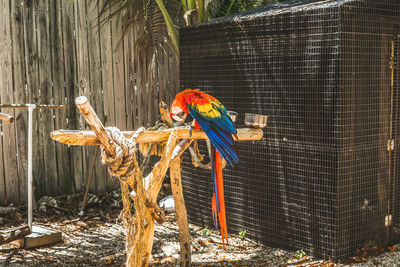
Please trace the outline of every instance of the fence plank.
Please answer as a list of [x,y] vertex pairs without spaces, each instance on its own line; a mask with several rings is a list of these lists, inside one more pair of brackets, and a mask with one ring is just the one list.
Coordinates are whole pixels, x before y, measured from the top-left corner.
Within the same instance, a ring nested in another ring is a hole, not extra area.
[[[99,22],[97,15],[105,0],[100,0],[100,6],[96,6],[95,1],[85,0],[79,1],[45,0],[29,1],[15,0],[1,1],[1,28],[5,34],[0,35],[0,74],[0,82],[2,86],[0,97],[1,103],[26,103],[67,104],[70,108],[66,111],[34,111],[33,168],[35,195],[38,197],[44,194],[54,195],[82,191],[87,182],[94,149],[85,150],[80,147],[67,147],[49,140],[49,132],[56,128],[81,129],[85,126],[74,104],[74,99],[79,95],[87,95],[99,116],[107,116],[105,124],[109,126],[116,126],[123,130],[132,130],[142,126],[149,126],[154,123],[158,116],[157,108],[160,98],[170,103],[172,97],[168,90],[177,91],[176,62],[160,48],[156,60],[149,54],[143,54],[138,48],[138,37],[144,25],[136,25],[130,29],[125,37],[121,39],[123,24],[115,18],[111,21],[104,20],[105,25],[99,29],[95,27]],[[0,139],[0,204],[4,204],[5,191],[13,202],[26,200],[26,146],[27,112],[23,110],[3,110],[13,114],[16,119],[15,124],[0,124],[3,135]],[[91,187],[92,191],[101,192],[115,187],[116,183],[109,179],[105,168],[97,159],[94,183]],[[173,73],[173,77],[167,77],[168,69]],[[99,21],[109,16],[108,10]]]
[[[48,1],[38,1],[37,33],[38,41],[39,70],[40,91],[38,92],[40,97],[36,103],[45,104],[53,104],[53,97],[51,75],[52,70],[50,48],[50,36],[49,31],[50,27],[49,22]],[[45,191],[41,193],[53,196],[57,195],[58,188],[57,183],[57,168],[55,147],[49,135],[50,132],[54,129],[53,110],[40,110],[35,112],[39,114],[40,126],[39,131],[39,135],[41,139],[42,147],[42,155],[44,163],[44,177],[36,177],[43,180],[45,187]]]
[[[65,78],[65,88],[68,104],[68,116],[67,129],[80,129],[79,118],[79,113],[74,104],[74,100],[78,95],[77,79],[76,52],[74,12],[74,3],[71,1],[62,1],[62,12],[63,34],[64,69]],[[70,152],[70,158],[71,168],[73,175],[72,183],[74,192],[78,192],[82,191],[80,180],[76,177],[82,177],[82,147],[76,148],[69,148]]]
[[143,88],[143,74],[144,76],[143,68],[144,62],[142,55],[140,54],[139,47],[138,43],[140,42],[140,32],[142,31],[143,27],[142,25],[136,25],[135,28],[136,33],[135,36],[135,59],[136,81],[136,102],[138,121],[138,127],[140,127],[145,126],[143,118],[144,118],[144,114],[146,114],[143,106],[143,99],[142,97],[144,89]]
[[135,109],[134,96],[135,87],[134,74],[135,76],[133,61],[134,63],[133,44],[133,29],[134,28],[130,27],[127,33],[124,37],[124,45],[125,67],[125,76],[126,92],[125,99],[126,103],[127,123],[126,125],[127,129],[134,129],[134,114]]
[[[3,140],[0,136],[0,205],[7,205],[7,185],[4,174],[4,160],[3,155],[4,151],[3,144]],[[6,83],[6,77],[2,77],[6,75],[7,70],[3,58],[7,56],[2,48],[8,45],[7,35],[1,34],[0,37],[0,86],[3,87],[3,83]],[[6,16],[3,15],[7,10],[4,5],[7,3],[0,3],[1,13],[0,20],[2,33],[3,33],[5,24],[7,25],[6,21]],[[3,122],[0,122],[0,131],[2,131]],[[2,102],[2,96],[0,93],[0,102]]]
[[[86,0],[76,1],[75,10],[76,32],[77,61],[77,70],[79,85],[79,95],[83,95],[90,99],[90,84],[89,71],[89,53],[88,46],[89,48],[88,37],[88,30],[86,4]],[[82,176],[80,177],[75,177],[76,181],[79,186],[79,191],[83,191],[85,189],[87,178],[88,180],[91,159],[93,156],[93,152],[90,148],[84,147],[82,150],[82,165],[83,163]],[[88,127],[85,122],[85,121],[80,118],[81,129],[84,129]]]
[[[87,1],[88,31],[89,55],[89,67],[90,89],[91,91],[90,100],[96,113],[102,121],[104,118],[104,110],[102,93],[101,88],[101,59],[100,36],[99,21],[98,17],[99,13],[99,7],[95,1]],[[96,154],[94,150],[98,149],[91,146],[88,161],[88,170],[92,169],[92,163],[95,159],[95,168],[91,185],[91,190],[94,192],[103,192],[106,188],[107,182],[106,167],[101,164],[100,158],[94,159]],[[85,179],[89,179],[89,175]]]
[[[51,55],[52,63],[52,75],[54,98],[54,105],[65,105],[65,99],[66,95],[64,83],[65,79],[64,74],[63,37],[63,27],[62,18],[63,14],[62,9],[62,1],[60,0],[50,1],[50,18]],[[72,184],[70,180],[72,177],[71,168],[67,166],[71,166],[69,151],[68,147],[52,142],[50,145],[55,146],[57,163],[57,175],[58,185],[57,190],[58,194],[69,194],[73,192]],[[64,129],[67,127],[66,120],[68,114],[68,110],[59,110],[54,111],[55,119],[55,129]]]
[[[104,21],[104,25],[100,26],[100,32],[101,40],[100,44],[101,48],[101,60],[102,88],[103,94],[104,114],[106,117],[105,125],[110,126],[116,126],[115,111],[114,97],[113,78],[113,74],[112,70],[113,66],[112,59],[111,22],[107,19],[109,16],[109,11],[105,11],[100,18],[100,21]],[[108,189],[110,188],[112,184],[110,177],[107,172],[107,175],[103,181],[104,185],[103,186]],[[102,8],[104,4],[104,0],[100,0],[99,7]]]
[[[26,84],[28,95],[28,103],[38,103],[38,99],[40,99],[39,90],[39,64],[38,47],[36,31],[37,3],[36,1],[24,1],[24,39],[26,75]],[[33,156],[32,165],[33,163],[33,172],[34,192],[37,197],[40,192],[45,192],[44,184],[41,178],[44,177],[44,173],[43,168],[44,168],[43,157],[41,150],[41,139],[39,135],[39,128],[40,124],[38,112],[34,112],[33,117],[34,122],[33,125],[33,133],[34,137],[32,142]]]
[[[10,10],[9,1],[1,1],[0,6],[1,11],[0,22],[0,31],[2,36],[0,40],[0,75],[1,101],[4,103],[13,103],[13,89],[12,68],[13,70],[12,61],[12,48],[11,37],[12,39],[10,24]],[[4,169],[6,194],[8,199],[15,201],[19,201],[17,163],[16,157],[15,136],[15,129],[13,124],[7,123],[2,123],[3,153]],[[3,109],[4,113],[14,116],[14,110],[10,109]]]
[[[124,55],[122,33],[122,21],[115,18],[111,20],[112,30],[111,29],[112,36],[112,44],[113,66],[113,73],[114,101],[115,108],[116,124],[115,126],[122,130],[126,130],[126,111],[125,94],[124,71]],[[114,11],[119,8],[117,4],[113,8]]]
[[[10,23],[12,36],[13,50],[13,70],[14,92],[14,103],[21,104],[27,103],[28,96],[25,88],[26,80],[24,50],[24,8],[22,0],[17,1],[10,1],[11,5],[11,19]],[[26,110],[21,110],[17,109],[13,111],[16,119],[14,124],[16,141],[18,173],[18,188],[20,197],[19,201],[25,202],[27,199],[27,129],[27,114]]]

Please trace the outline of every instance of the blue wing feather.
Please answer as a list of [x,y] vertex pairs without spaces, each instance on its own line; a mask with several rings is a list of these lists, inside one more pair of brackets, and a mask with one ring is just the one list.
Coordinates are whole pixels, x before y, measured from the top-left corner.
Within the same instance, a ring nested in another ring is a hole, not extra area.
[[211,142],[220,153],[223,158],[231,165],[233,166],[234,163],[238,162],[238,156],[236,152],[233,147],[233,139],[231,133],[222,129],[212,120],[208,120],[200,115],[196,110],[188,106],[189,111],[191,115],[197,122],[209,138]]

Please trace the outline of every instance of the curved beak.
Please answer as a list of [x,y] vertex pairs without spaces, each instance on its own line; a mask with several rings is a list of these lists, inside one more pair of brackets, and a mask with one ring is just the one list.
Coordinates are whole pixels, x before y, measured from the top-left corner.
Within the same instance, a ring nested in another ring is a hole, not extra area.
[[186,116],[184,115],[186,115],[182,110],[182,109],[178,107],[174,107],[171,109],[170,116],[170,117],[174,120],[179,122],[184,120]]

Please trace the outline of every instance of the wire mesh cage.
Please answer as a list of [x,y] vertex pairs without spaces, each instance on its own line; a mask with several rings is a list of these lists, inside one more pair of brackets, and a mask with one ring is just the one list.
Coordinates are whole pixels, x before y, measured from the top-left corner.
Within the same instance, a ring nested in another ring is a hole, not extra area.
[[[200,88],[218,98],[228,109],[238,112],[237,127],[243,127],[243,117],[246,112],[268,115],[268,125],[261,141],[237,143],[240,162],[235,168],[226,167],[224,173],[228,228],[232,234],[246,229],[248,236],[274,246],[295,249],[304,249],[316,256],[336,260],[349,256],[356,249],[368,244],[383,244],[400,240],[400,224],[399,137],[399,76],[398,65],[400,37],[400,2],[396,0],[373,1],[369,0],[330,0],[324,1],[289,1],[259,8],[241,14],[180,30],[181,48],[180,76],[182,88]],[[212,226],[211,207],[211,179],[208,171],[195,168],[186,160],[182,172],[185,198],[190,222]]]

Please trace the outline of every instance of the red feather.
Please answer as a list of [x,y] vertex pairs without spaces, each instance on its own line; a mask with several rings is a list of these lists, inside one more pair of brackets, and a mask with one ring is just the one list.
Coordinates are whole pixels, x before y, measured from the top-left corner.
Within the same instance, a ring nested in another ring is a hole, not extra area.
[[[223,247],[225,250],[225,243],[228,244],[228,236],[226,220],[224,194],[222,168],[222,160],[220,152],[217,148],[224,149],[221,154],[226,159],[237,162],[237,155],[232,146],[232,140],[228,140],[231,133],[237,140],[236,130],[226,111],[225,107],[215,98],[197,89],[187,89],[177,95],[171,106],[171,110],[170,117],[177,115],[172,113],[173,108],[177,112],[183,111],[185,113],[190,113],[198,119],[205,129],[203,129],[209,137],[213,144],[212,153],[212,178],[215,185],[214,192],[212,199],[212,213],[215,225],[218,226],[218,220],[221,230]],[[195,130],[201,127],[195,119]],[[216,127],[211,129],[209,127]],[[226,158],[229,156],[233,158]]]

